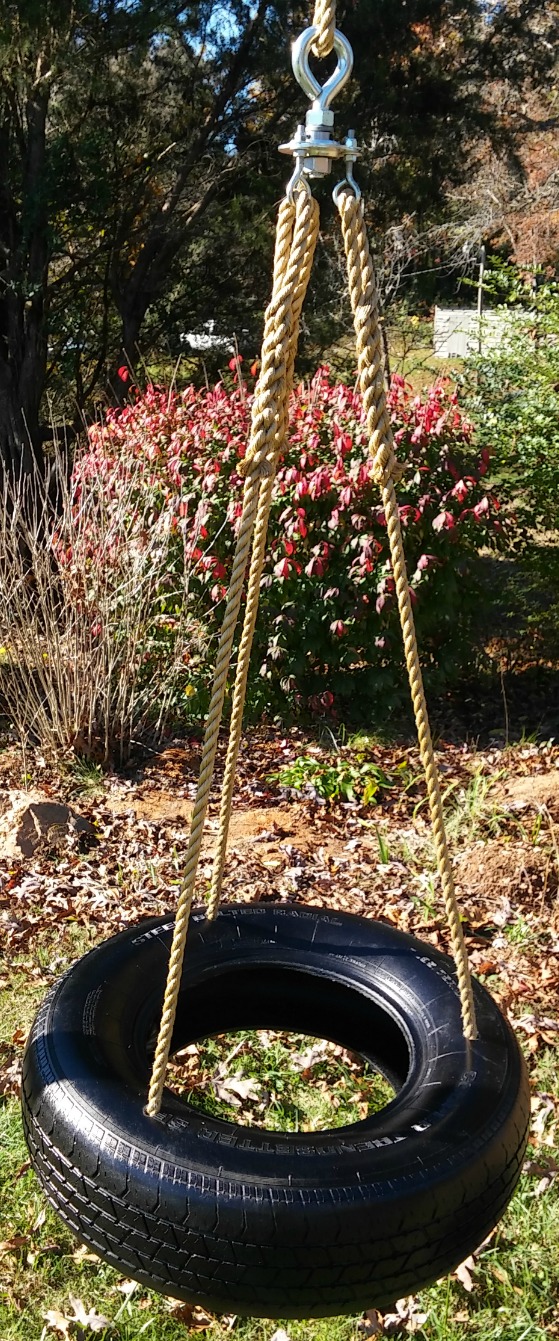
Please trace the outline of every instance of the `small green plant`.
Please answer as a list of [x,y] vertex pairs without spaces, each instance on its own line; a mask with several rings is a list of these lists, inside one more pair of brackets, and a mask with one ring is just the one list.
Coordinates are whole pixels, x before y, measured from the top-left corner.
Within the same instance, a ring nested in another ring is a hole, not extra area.
[[414,904],[417,908],[425,922],[431,922],[436,919],[438,909],[434,875],[428,872],[424,872],[420,877],[421,893],[416,895],[412,895],[412,899]]
[[452,805],[448,808],[446,818],[448,836],[452,842],[462,841],[469,844],[484,835],[497,836],[506,825],[507,817],[491,799],[490,794],[494,786],[506,774],[504,769],[489,776],[477,770],[466,787],[458,790]]
[[70,762],[68,771],[76,790],[83,794],[95,794],[102,788],[105,774],[101,766],[87,757],[74,756]]
[[379,857],[381,864],[386,865],[390,862],[390,849],[387,841],[380,827],[377,831],[377,837],[379,852]]
[[388,773],[374,762],[358,756],[353,758],[341,751],[335,755],[303,755],[269,776],[270,781],[278,782],[282,786],[311,796],[329,804],[344,803],[357,803],[364,806],[376,804],[382,791],[390,790],[401,784],[408,785],[410,780],[409,769],[406,761],[396,765],[392,772]]
[[504,934],[509,943],[518,946],[525,946],[538,937],[535,930],[523,916],[519,915],[513,922],[504,927]]

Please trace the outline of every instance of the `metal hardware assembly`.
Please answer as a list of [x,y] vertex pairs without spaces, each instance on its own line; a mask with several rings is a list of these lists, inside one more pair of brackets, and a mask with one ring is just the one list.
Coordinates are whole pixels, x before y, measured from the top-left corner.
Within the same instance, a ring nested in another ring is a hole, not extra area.
[[351,154],[349,170],[352,180],[351,167],[357,156],[357,145],[353,134],[342,144],[331,136],[335,118],[330,104],[348,81],[353,67],[353,52],[349,41],[339,30],[335,30],[334,47],[338,60],[336,68],[324,85],[320,85],[310,69],[309,60],[310,50],[317,33],[316,26],[309,26],[294,43],[292,51],[292,61],[293,71],[299,84],[312,100],[312,104],[306,115],[305,125],[299,125],[296,134],[290,142],[280,146],[280,152],[293,155],[295,159],[295,169],[287,190],[291,196],[295,187],[304,182],[304,175],[314,178],[321,178],[330,173],[332,160],[342,158],[348,159],[348,150]]
[[360,200],[362,195],[361,190],[353,174],[353,166],[358,156],[359,151],[354,131],[351,129],[345,141],[344,150],[344,155],[346,166],[346,171],[345,178],[338,182],[333,191],[333,201],[337,205],[340,194],[343,189],[348,186],[353,190],[356,200]]

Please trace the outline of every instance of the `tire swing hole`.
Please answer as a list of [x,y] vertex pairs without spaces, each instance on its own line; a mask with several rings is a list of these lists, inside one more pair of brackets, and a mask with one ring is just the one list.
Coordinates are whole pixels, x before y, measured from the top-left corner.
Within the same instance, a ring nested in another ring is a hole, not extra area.
[[312,1035],[273,1030],[259,1029],[250,1031],[227,1032],[192,1043],[173,1056],[168,1073],[168,1085],[174,1094],[202,1113],[223,1120],[273,1131],[326,1131],[356,1123],[383,1109],[395,1097],[395,1088],[375,1066],[360,1054],[330,1040]]

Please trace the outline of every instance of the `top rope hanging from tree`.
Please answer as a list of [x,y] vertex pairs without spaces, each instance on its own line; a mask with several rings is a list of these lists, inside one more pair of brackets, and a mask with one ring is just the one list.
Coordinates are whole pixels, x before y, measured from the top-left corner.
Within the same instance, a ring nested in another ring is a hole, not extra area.
[[[244,477],[243,504],[206,725],[198,785],[178,903],[166,988],[146,1110],[151,1117],[160,1111],[181,981],[188,926],[214,769],[232,648],[246,579],[246,596],[233,693],[229,738],[207,917],[215,918],[219,908],[251,649],[255,627],[269,516],[278,461],[286,438],[300,317],[312,267],[319,226],[319,209],[310,191],[309,178],[327,176],[335,159],[345,161],[345,177],[333,190],[339,213],[347,262],[348,284],[354,322],[360,384],[376,478],[382,493],[409,680],[422,764],[424,769],[438,865],[456,967],[464,1036],[471,1041],[477,1036],[472,986],[445,830],[442,800],[421,674],[395,485],[403,472],[396,458],[386,398],[378,296],[368,243],[361,192],[352,174],[358,151],[353,131],[342,144],[332,137],[334,117],[330,104],[352,74],[353,54],[348,40],[335,28],[335,6],[327,0],[316,0],[313,22],[294,44],[292,58],[295,77],[312,101],[305,122],[281,151],[293,155],[296,164],[278,215],[271,299],[265,317],[260,374],[253,401],[249,445],[239,471]],[[338,60],[336,70],[321,87],[309,67],[309,53],[325,58],[334,50]]]

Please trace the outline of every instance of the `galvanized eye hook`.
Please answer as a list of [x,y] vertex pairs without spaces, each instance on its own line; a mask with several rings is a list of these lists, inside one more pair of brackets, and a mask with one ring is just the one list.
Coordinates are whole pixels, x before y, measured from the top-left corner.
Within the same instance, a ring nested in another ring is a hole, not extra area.
[[295,77],[307,95],[321,112],[327,111],[334,97],[343,89],[351,74],[353,66],[353,50],[347,38],[336,28],[334,39],[334,47],[338,60],[336,68],[324,85],[320,84],[310,69],[309,60],[310,51],[318,30],[315,26],[309,26],[295,42],[292,49],[292,66]]

